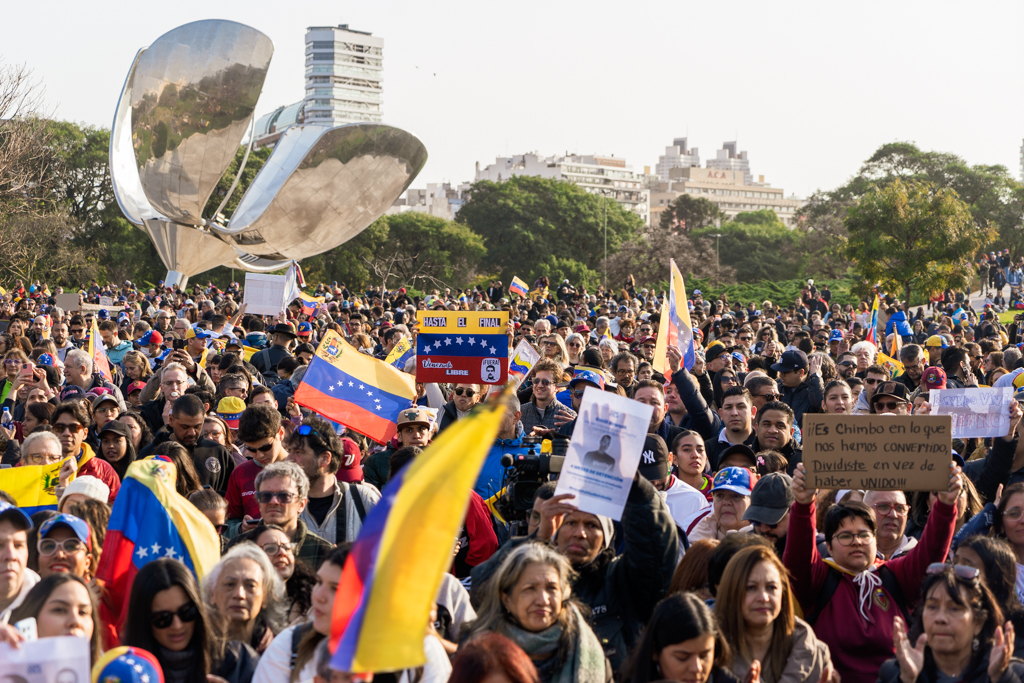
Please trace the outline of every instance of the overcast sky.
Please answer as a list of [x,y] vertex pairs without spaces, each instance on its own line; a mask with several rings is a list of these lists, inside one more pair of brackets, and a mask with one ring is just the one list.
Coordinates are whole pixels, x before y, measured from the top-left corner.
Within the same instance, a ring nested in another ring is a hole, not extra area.
[[637,171],[652,167],[674,137],[687,135],[705,162],[725,140],[738,139],[741,150],[748,150],[753,173],[799,197],[842,184],[879,145],[895,140],[912,140],[923,148],[956,153],[972,164],[1003,164],[1019,177],[1019,150],[1024,134],[1024,97],[1020,76],[1022,2],[686,2],[519,0],[515,2],[374,0],[355,2],[244,0],[89,3],[62,1],[5,3],[0,28],[0,61],[27,64],[46,87],[46,99],[60,118],[109,127],[123,80],[135,51],[177,25],[208,18],[232,19],[269,34],[276,49],[256,115],[303,97],[304,33],[307,26],[345,24],[384,37],[384,121],[417,134],[431,157],[412,187],[432,182],[473,180],[474,162],[491,163],[496,156],[534,151],[547,155],[568,152],[622,156]]

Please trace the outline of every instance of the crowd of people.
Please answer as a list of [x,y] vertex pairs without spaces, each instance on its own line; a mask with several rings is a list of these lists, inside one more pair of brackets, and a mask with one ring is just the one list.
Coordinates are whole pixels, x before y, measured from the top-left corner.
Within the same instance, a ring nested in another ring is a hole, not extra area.
[[[664,293],[635,286],[595,292],[539,278],[525,297],[511,295],[501,284],[426,293],[320,284],[311,292],[324,300],[313,312],[299,299],[274,319],[246,314],[239,285],[139,288],[131,283],[82,286],[80,310],[61,310],[47,284],[17,282],[0,301],[0,401],[5,412],[0,438],[3,467],[62,464],[56,486],[57,508],[28,514],[0,489],[0,639],[17,648],[24,637],[13,625],[34,617],[39,638],[72,634],[88,639],[96,669],[146,682],[152,670],[168,681],[287,683],[355,680],[355,674],[330,670],[332,606],[349,550],[389,481],[447,428],[498,397],[500,385],[416,383],[416,399],[398,416],[396,437],[379,444],[296,403],[294,396],[325,332],[334,330],[361,352],[384,361],[403,339],[415,340],[417,310],[508,311],[508,347],[527,339],[542,356],[506,404],[501,426],[477,482],[424,638],[425,665],[374,677],[411,683],[676,681],[768,683],[1024,682],[1024,543],[1024,447],[1018,437],[1024,387],[1005,410],[1010,427],[1001,438],[954,440],[948,488],[936,491],[814,490],[806,485],[801,430],[806,414],[929,414],[929,392],[946,388],[1024,386],[1021,322],[1001,324],[993,304],[975,312],[966,296],[952,292],[917,309],[882,293],[874,327],[870,301],[838,303],[827,286],[810,281],[794,302],[742,302],[690,293],[695,361],[687,368],[683,350],[669,343],[664,358],[655,358]],[[579,510],[571,495],[555,495],[554,474],[539,480],[529,510],[507,505],[508,456],[572,438],[583,393],[592,387],[652,406],[643,455],[619,521]],[[138,569],[122,622],[102,617],[103,585],[95,579],[112,507],[131,463],[157,455],[175,464],[175,489],[210,520],[220,537],[221,559],[201,581],[177,558],[154,559]],[[86,349],[94,328],[110,370],[107,375]]]

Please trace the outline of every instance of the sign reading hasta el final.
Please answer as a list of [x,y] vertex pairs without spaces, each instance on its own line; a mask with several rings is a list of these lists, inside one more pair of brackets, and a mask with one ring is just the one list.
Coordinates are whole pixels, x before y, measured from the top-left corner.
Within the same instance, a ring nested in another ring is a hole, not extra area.
[[416,376],[418,382],[433,382],[487,384],[505,384],[508,380],[509,351],[506,330],[508,319],[508,312],[419,311],[416,318],[419,324],[416,345]]

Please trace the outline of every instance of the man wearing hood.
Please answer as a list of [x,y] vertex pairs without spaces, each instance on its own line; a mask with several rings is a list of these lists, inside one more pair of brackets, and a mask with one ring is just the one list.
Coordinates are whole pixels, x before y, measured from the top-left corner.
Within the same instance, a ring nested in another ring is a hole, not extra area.
[[887,336],[894,333],[899,334],[904,344],[913,342],[913,332],[907,320],[906,313],[902,310],[896,310],[890,316],[886,324],[885,334]]

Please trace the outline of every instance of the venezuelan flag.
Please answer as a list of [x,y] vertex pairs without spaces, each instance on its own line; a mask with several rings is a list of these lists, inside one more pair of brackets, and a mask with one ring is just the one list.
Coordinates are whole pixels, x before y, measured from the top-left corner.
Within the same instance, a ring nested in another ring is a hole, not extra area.
[[385,363],[400,370],[404,370],[405,366],[409,359],[415,356],[415,351],[412,346],[412,340],[403,336],[402,340],[395,346],[385,359]]
[[865,341],[869,341],[877,345],[876,336],[876,331],[878,323],[878,312],[880,301],[878,294],[876,293],[872,307],[869,328],[865,337]]
[[88,352],[93,361],[93,371],[98,372],[108,381],[112,381],[112,376],[109,362],[102,342],[102,338],[99,333],[97,319],[94,317],[88,341]]
[[21,508],[26,514],[31,515],[41,510],[57,510],[58,500],[55,494],[55,489],[59,482],[59,472],[65,460],[59,462],[40,466],[25,466],[0,469],[0,489],[14,497],[17,507]]
[[667,343],[677,345],[683,356],[683,365],[688,370],[692,369],[696,358],[695,353],[692,325],[688,309],[686,292],[683,278],[674,260],[670,258],[670,287],[668,309],[668,330]]
[[314,314],[318,307],[325,303],[325,297],[314,297],[301,292],[298,297],[302,303],[302,311],[304,315],[311,316]]
[[397,431],[396,423],[399,412],[412,404],[416,395],[414,377],[398,370],[379,360],[358,352],[337,333],[329,330],[320,344],[294,396],[297,403],[372,439],[385,444]]
[[663,300],[661,309],[654,356],[652,360],[652,367],[655,372],[665,375],[668,369],[667,358],[667,353],[669,322],[669,312],[667,302]]
[[510,285],[509,286],[509,290],[511,294],[516,294],[522,298],[526,298],[529,290],[528,285],[522,280],[516,276],[514,276]]
[[112,509],[110,520],[96,576],[105,586],[103,606],[107,623],[120,624],[135,575],[142,566],[156,559],[171,558],[180,560],[201,580],[220,559],[220,546],[217,533],[207,517],[175,490],[176,473],[174,464],[167,460],[154,458],[137,461],[130,465]]
[[342,572],[333,609],[330,645],[333,652],[331,667],[344,672],[388,672],[424,664],[423,632],[443,574],[450,564],[453,540],[463,522],[472,488],[506,412],[503,401],[494,407],[452,424],[385,487],[380,501],[368,514]]

